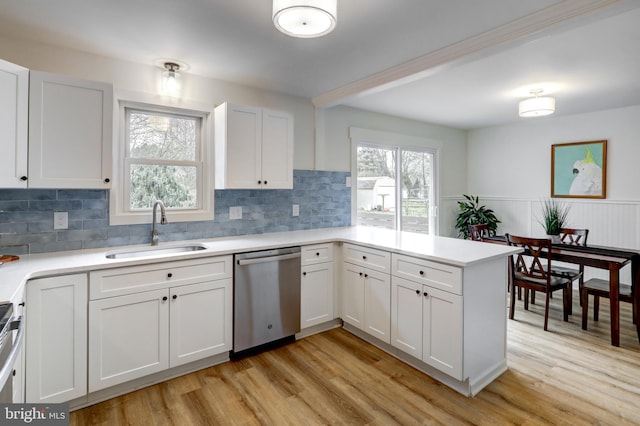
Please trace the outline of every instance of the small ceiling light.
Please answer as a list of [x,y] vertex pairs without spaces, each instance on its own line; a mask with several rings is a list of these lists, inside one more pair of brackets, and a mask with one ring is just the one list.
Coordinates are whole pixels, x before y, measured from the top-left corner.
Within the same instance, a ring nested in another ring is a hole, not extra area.
[[553,114],[555,111],[555,99],[551,97],[539,97],[538,95],[542,93],[544,89],[534,89],[529,92],[535,97],[523,100],[519,104],[519,117],[538,117]]
[[273,12],[272,17],[275,27],[280,31],[292,37],[307,38],[319,37],[329,33],[335,28],[337,20],[337,0],[273,0]]
[[165,71],[163,72],[162,85],[162,93],[167,96],[175,97],[179,97],[181,88],[180,79],[178,72],[180,68],[179,64],[172,62],[165,62],[164,65]]

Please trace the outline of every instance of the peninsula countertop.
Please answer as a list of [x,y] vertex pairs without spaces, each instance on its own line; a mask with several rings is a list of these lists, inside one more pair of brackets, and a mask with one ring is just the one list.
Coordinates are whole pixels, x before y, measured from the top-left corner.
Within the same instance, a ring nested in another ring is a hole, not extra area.
[[29,279],[47,276],[86,272],[93,270],[206,257],[231,254],[280,247],[306,245],[333,242],[351,243],[416,257],[459,267],[464,267],[477,263],[519,252],[518,248],[446,237],[435,236],[377,228],[357,226],[328,228],[260,234],[256,234],[210,239],[164,242],[154,247],[159,248],[197,244],[205,246],[203,250],[178,253],[151,254],[143,256],[114,259],[107,258],[108,254],[131,250],[152,249],[151,245],[141,245],[55,252],[20,256],[20,260],[7,263],[0,266],[0,301],[14,300]]

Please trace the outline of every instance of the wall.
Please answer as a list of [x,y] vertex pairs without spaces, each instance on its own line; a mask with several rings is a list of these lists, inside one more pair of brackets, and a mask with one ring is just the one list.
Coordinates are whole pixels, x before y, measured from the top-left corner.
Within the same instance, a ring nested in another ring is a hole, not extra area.
[[[590,228],[589,239],[590,244],[640,249],[640,168],[637,164],[640,154],[640,106],[628,107],[566,117],[553,117],[525,120],[518,124],[474,130],[468,133],[467,183],[468,193],[479,196],[489,207],[494,208],[502,222],[498,231],[541,236],[545,233],[540,223],[540,201],[550,195],[551,144],[607,139],[607,198],[594,200],[576,199],[559,199],[570,205],[570,227]],[[454,200],[447,200],[448,210],[455,209]]]
[[[350,152],[349,127],[353,126],[420,137],[434,141],[434,146],[440,149],[440,193],[444,195],[457,195],[463,192],[465,183],[465,163],[459,160],[466,156],[464,131],[343,107],[337,107],[322,111],[323,121],[316,125],[316,111],[310,100],[198,76],[187,72],[182,74],[183,100],[214,106],[226,101],[289,111],[294,114],[294,168],[301,170],[323,170],[346,173],[323,173],[321,178],[334,179],[336,175],[343,178],[335,183],[342,189],[350,168]],[[0,190],[0,203],[11,210],[0,214],[0,246],[21,253],[49,251],[145,242],[148,229],[144,226],[130,228],[110,227],[101,216],[104,212],[104,192],[68,191],[18,191]],[[138,64],[52,46],[0,37],[0,57],[28,68],[92,80],[112,82],[116,96],[132,92],[157,94],[162,70],[149,64]],[[204,228],[204,236],[234,235],[240,233],[269,232],[289,228],[349,225],[349,219],[342,216],[342,206],[351,201],[336,193],[340,206],[334,206],[329,194],[323,198],[329,202],[317,202],[311,193],[297,198],[301,207],[301,218],[305,211],[318,216],[318,220],[299,219],[295,222],[283,224],[270,223],[263,226],[256,223],[222,224],[226,199],[234,197],[223,191],[216,191],[216,221],[210,224],[173,224],[168,227],[171,240],[193,234],[192,229]],[[83,222],[72,225],[81,228],[55,232],[49,229],[52,213],[56,211],[75,211]],[[264,211],[271,210],[285,216],[289,213],[290,205],[282,213],[278,198],[268,198],[257,200],[249,199],[248,211],[257,210],[257,217]],[[181,104],[180,100],[169,102],[177,106]],[[316,145],[316,130],[321,136]]]
[[[166,212],[169,223],[158,227],[161,242],[208,238],[350,225],[350,188],[345,187],[345,179],[349,172],[335,172],[294,170],[294,190],[233,190],[215,191],[215,221],[188,222],[176,223],[171,221],[171,212]],[[108,190],[0,189],[0,252],[4,254],[21,254],[150,243],[151,224],[139,225],[108,226]],[[67,211],[69,215],[69,230],[53,230],[53,215],[54,211]],[[243,215],[241,220],[229,220],[229,206],[242,206]],[[299,204],[299,217],[292,216],[292,204]]]
[[[323,139],[318,141],[318,158],[323,160],[319,162],[324,170],[334,170],[349,171],[351,167],[351,141],[349,137],[349,128],[354,127],[421,138],[428,141],[429,147],[438,149],[439,165],[439,185],[438,190],[440,202],[452,197],[458,197],[465,192],[467,183],[466,156],[467,158],[466,131],[452,128],[365,111],[343,106],[337,106],[323,111],[324,132]],[[438,230],[439,235],[450,235],[452,227],[451,216],[440,215]]]
[[[12,40],[0,37],[0,58],[4,59],[30,69],[62,74],[86,79],[113,83],[115,93],[132,91],[153,94],[157,94],[162,70],[155,66],[122,61],[72,50],[41,44]],[[307,170],[314,169],[314,108],[309,99],[291,96],[285,94],[256,89],[215,79],[201,77],[187,72],[181,74],[183,89],[183,98],[193,102],[201,103],[214,107],[226,101],[248,105],[288,111],[294,115],[294,168]],[[172,102],[178,107],[181,102]]]

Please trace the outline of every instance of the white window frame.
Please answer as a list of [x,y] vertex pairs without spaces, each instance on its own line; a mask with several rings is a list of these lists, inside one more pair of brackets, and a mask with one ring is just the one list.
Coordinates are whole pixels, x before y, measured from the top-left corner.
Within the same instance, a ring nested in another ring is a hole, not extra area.
[[[399,165],[401,162],[400,150],[407,150],[425,152],[433,155],[432,174],[434,184],[431,189],[433,201],[430,207],[429,226],[429,235],[439,235],[438,209],[439,205],[439,163],[440,143],[433,140],[412,136],[388,132],[365,129],[350,126],[349,131],[351,142],[351,174],[352,178],[351,193],[351,224],[357,224],[357,182],[358,178],[357,169],[357,146],[365,146],[396,150]],[[401,216],[396,211],[395,224],[397,230],[401,229]],[[402,190],[396,190],[396,205],[401,206]],[[396,182],[400,182],[399,176],[401,172],[397,167],[396,173]]]
[[213,178],[214,174],[213,143],[213,122],[214,112],[213,107],[206,106],[184,101],[169,103],[159,96],[127,93],[128,94],[117,94],[114,107],[118,118],[114,124],[114,135],[118,136],[114,144],[114,150],[113,180],[110,195],[110,225],[120,225],[152,223],[152,209],[130,210],[128,205],[130,186],[129,166],[130,162],[127,157],[126,118],[126,109],[132,109],[142,111],[156,112],[196,117],[201,120],[199,155],[198,162],[202,163],[198,170],[197,178],[199,190],[196,209],[172,209],[167,212],[168,220],[173,222],[205,221],[214,219],[214,211]]

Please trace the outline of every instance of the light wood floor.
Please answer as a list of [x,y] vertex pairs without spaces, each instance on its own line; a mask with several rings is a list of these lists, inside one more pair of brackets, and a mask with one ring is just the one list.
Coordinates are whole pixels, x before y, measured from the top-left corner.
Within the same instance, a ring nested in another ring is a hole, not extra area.
[[640,425],[640,346],[631,320],[630,305],[623,303],[621,317],[621,348],[609,345],[608,300],[601,301],[600,321],[594,324],[590,313],[589,332],[581,331],[578,300],[574,297],[574,314],[568,324],[562,321],[560,296],[553,299],[548,333],[542,330],[544,298],[540,297],[536,305],[525,313],[521,303],[516,307],[515,320],[508,322],[508,371],[473,398],[464,397],[341,329],[336,329],[300,340],[292,344],[242,360],[229,362],[135,392],[71,413],[71,425],[314,425],[319,424],[350,425],[437,424],[448,425],[467,424],[490,425],[510,424],[525,425]]

